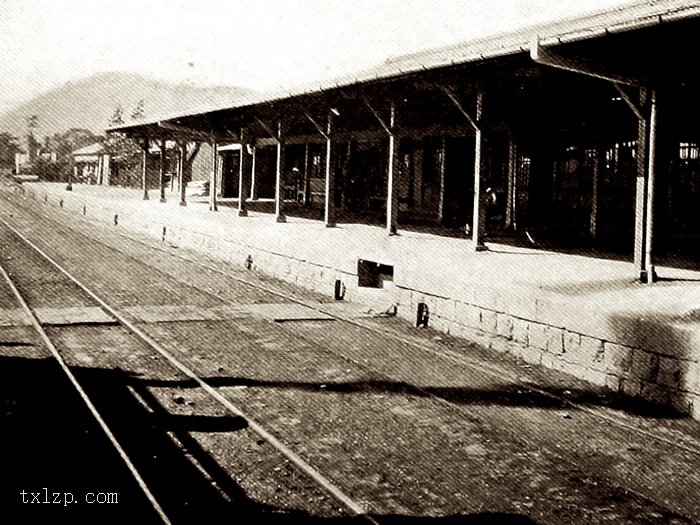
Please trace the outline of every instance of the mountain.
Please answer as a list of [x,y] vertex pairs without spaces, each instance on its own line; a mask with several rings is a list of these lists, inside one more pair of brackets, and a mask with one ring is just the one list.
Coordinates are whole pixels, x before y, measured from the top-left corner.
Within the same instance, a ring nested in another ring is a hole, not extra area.
[[243,88],[226,86],[206,87],[172,83],[154,79],[139,74],[110,72],[97,74],[83,79],[72,81],[37,96],[0,115],[0,131],[6,131],[16,136],[25,135],[27,116],[38,115],[38,126],[33,133],[39,138],[74,128],[84,128],[99,134],[103,133],[118,105],[123,108],[123,119],[127,124],[131,120],[130,115],[143,99],[144,118],[149,119],[225,106],[241,96],[249,95],[251,91]]

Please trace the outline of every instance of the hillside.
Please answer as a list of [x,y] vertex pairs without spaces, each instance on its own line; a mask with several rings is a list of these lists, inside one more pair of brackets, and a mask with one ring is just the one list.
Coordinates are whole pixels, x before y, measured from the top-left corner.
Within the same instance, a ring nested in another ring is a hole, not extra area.
[[117,106],[121,104],[125,122],[129,122],[131,113],[140,101],[144,99],[144,117],[148,119],[164,115],[169,115],[217,106],[224,106],[251,91],[242,88],[221,86],[217,87],[201,87],[166,82],[131,73],[102,73],[68,83],[35,97],[0,116],[0,131],[6,131],[18,136],[26,132],[26,117],[37,114],[39,127],[34,132],[39,138],[75,127],[87,129],[102,134]]

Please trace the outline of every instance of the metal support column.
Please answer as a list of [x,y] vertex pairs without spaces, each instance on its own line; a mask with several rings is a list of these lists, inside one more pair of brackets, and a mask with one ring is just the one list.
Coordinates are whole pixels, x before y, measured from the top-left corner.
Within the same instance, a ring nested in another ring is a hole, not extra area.
[[187,153],[187,147],[186,143],[184,144],[178,144],[179,156],[178,171],[179,191],[180,195],[179,206],[187,206],[186,195],[186,188],[187,184],[185,180],[185,168]]
[[438,166],[439,186],[438,209],[437,219],[440,224],[444,224],[445,219],[446,193],[446,139],[443,135],[440,139],[440,144],[438,154]]
[[257,148],[253,143],[252,147],[251,160],[251,174],[250,197],[251,200],[258,200],[258,194],[256,182],[256,170],[257,162],[256,164]]
[[605,148],[601,145],[597,145],[595,151],[595,157],[593,160],[592,187],[591,212],[589,226],[589,231],[591,239],[595,241],[598,237],[600,220],[600,208],[602,189],[601,184],[602,176],[605,164]]
[[284,182],[285,162],[284,130],[282,121],[280,119],[277,126],[277,149],[276,172],[275,203],[275,222],[282,223],[286,222],[286,217],[284,213],[284,190],[283,186]]
[[209,199],[209,211],[218,211],[218,207],[216,195],[217,191],[217,184],[218,154],[217,149],[218,147],[217,142],[213,140],[212,143],[212,170],[210,176]]
[[309,142],[305,142],[304,163],[303,181],[302,192],[302,203],[304,207],[308,206],[310,203],[310,164],[309,166],[310,158],[310,146]]
[[516,218],[517,206],[517,149],[512,134],[508,135],[508,170],[507,175],[508,179],[507,192],[506,211],[505,224],[506,228],[517,229],[517,222]]
[[74,174],[76,179],[77,179],[77,173],[78,169],[77,165],[74,164],[71,169],[68,170],[68,174],[67,176],[68,178],[66,187],[66,191],[73,191],[72,180]]
[[147,183],[147,169],[149,145],[149,139],[145,137],[142,147],[143,151],[142,166],[142,176],[143,200],[149,200],[149,197]]
[[397,234],[398,219],[398,207],[399,187],[400,165],[399,138],[397,137],[396,120],[397,116],[395,103],[393,101],[390,108],[389,131],[388,167],[387,190],[386,223],[386,230],[389,235],[393,235]]
[[658,122],[657,105],[657,93],[653,89],[651,93],[648,142],[647,184],[645,214],[645,238],[644,269],[640,275],[640,280],[645,283],[654,283],[657,279],[653,259],[654,223],[654,204],[655,200],[654,195],[655,189],[656,167],[657,133]]
[[329,228],[336,226],[335,188],[335,171],[333,168],[333,151],[332,144],[333,122],[333,113],[329,112],[327,117],[326,138],[325,173],[325,209],[324,218],[325,226]]
[[241,143],[239,165],[239,188],[238,197],[239,201],[238,206],[238,217],[244,217],[248,216],[247,201],[249,190],[247,192],[248,186],[248,182],[250,170],[249,161],[249,156],[247,151],[248,145],[245,141],[246,139],[245,134],[243,129],[241,129]]
[[474,173],[472,237],[472,246],[475,251],[482,251],[486,249],[484,242],[484,237],[486,222],[485,196],[482,190],[482,183],[485,141],[483,135],[482,112],[483,114],[483,92],[479,91],[477,95],[476,104],[475,118],[477,125],[475,129]]
[[[645,234],[645,222],[647,190],[647,133],[648,129],[646,117],[640,116],[638,119],[638,133],[636,158],[637,162],[635,212],[634,260],[634,265],[640,277],[646,274],[644,255],[644,248],[646,243]],[[645,89],[640,89],[640,107],[646,106],[647,93]]]
[[165,192],[166,188],[165,181],[165,173],[166,151],[166,143],[165,139],[161,138],[160,143],[160,154],[159,177],[160,197],[159,202],[164,203],[166,202],[166,196]]

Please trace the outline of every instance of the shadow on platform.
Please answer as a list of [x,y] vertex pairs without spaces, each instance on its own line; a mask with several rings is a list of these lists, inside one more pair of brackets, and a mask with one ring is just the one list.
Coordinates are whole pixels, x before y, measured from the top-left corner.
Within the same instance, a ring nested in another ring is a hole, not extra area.
[[[663,419],[683,419],[687,416],[663,406],[609,391],[578,389],[568,387],[554,388],[538,385],[537,390],[529,390],[526,385],[514,385],[492,390],[476,389],[464,387],[415,386],[406,382],[384,381],[317,382],[280,381],[271,381],[240,377],[227,377],[213,376],[204,380],[213,387],[249,387],[298,390],[310,392],[351,394],[356,393],[366,393],[412,395],[421,397],[433,395],[456,404],[471,405],[542,408],[556,410],[571,408],[573,404],[591,407],[599,406],[620,410],[632,415]],[[145,381],[149,386],[162,387],[197,388],[197,383],[192,380],[173,381]]]

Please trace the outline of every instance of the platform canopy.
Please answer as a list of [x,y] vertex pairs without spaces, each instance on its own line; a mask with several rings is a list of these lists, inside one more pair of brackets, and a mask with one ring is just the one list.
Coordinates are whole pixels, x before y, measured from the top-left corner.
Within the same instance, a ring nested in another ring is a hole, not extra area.
[[[273,122],[281,118],[290,122],[290,135],[318,135],[313,119],[319,122],[331,108],[339,115],[338,132],[382,131],[374,112],[385,115],[387,101],[393,101],[400,106],[402,128],[469,127],[455,99],[470,107],[470,99],[479,89],[497,101],[490,105],[489,124],[491,128],[541,128],[559,129],[563,116],[569,122],[579,120],[581,127],[611,120],[610,108],[600,106],[600,100],[588,95],[601,91],[609,92],[613,83],[624,91],[639,87],[669,88],[691,90],[697,85],[691,59],[700,27],[700,3],[675,0],[637,2],[583,17],[529,27],[516,31],[473,40],[442,48],[392,58],[375,67],[327,82],[309,84],[283,92],[248,95],[198,113],[163,116],[112,127],[107,132],[122,132],[132,136],[147,136],[237,142],[242,126],[255,136],[269,137]],[[690,108],[686,118],[696,118],[697,109]],[[605,82],[588,82],[580,76]]]
[[[334,205],[346,198],[349,202],[361,190],[364,210],[384,208],[388,235],[396,233],[400,210],[425,204],[423,197],[433,199],[429,216],[443,224],[449,218],[469,232],[475,249],[483,249],[488,189],[498,185],[507,202],[505,226],[514,229],[520,215],[531,227],[573,229],[572,239],[582,236],[595,243],[606,236],[624,250],[632,250],[643,281],[653,274],[654,221],[679,243],[700,233],[700,222],[693,211],[700,205],[700,167],[698,161],[700,106],[696,101],[700,86],[694,66],[700,31],[700,3],[677,0],[646,1],[631,3],[581,17],[542,24],[427,51],[394,57],[375,67],[328,82],[310,83],[283,93],[250,94],[198,113],[164,116],[108,128],[139,139],[156,138],[245,145],[240,151],[276,145],[275,201],[278,220],[283,219],[286,147],[297,145],[325,147],[325,225],[334,225]],[[353,157],[362,159],[364,173],[354,179],[345,175]],[[424,193],[422,169],[431,162],[431,177],[438,184]],[[377,156],[358,149],[357,144],[373,144],[384,152]],[[247,166],[240,169],[240,188],[247,188]]]

